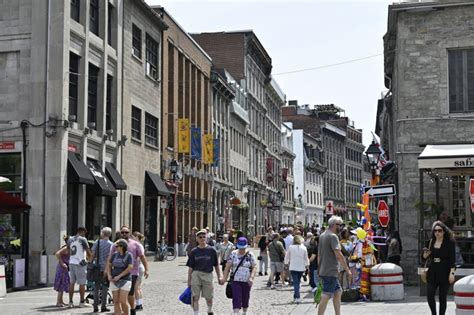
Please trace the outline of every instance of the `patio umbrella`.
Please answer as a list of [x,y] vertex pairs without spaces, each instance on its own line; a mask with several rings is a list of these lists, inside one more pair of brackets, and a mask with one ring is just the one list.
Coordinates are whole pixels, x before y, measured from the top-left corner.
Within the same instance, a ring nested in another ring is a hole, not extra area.
[[11,183],[11,180],[5,177],[0,176],[0,183],[7,182]]
[[0,191],[0,214],[8,214],[21,213],[24,211],[22,210],[27,210],[31,208],[30,206],[17,197],[11,195],[3,191]]

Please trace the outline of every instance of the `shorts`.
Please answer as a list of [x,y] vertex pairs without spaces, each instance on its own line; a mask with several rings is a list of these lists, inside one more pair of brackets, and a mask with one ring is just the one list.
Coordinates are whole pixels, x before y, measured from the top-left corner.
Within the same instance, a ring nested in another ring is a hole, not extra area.
[[284,268],[284,264],[281,262],[273,262],[273,260],[270,264],[270,268],[271,272],[275,273],[276,272],[280,273],[283,272]]
[[338,291],[342,291],[341,284],[340,286],[339,280],[337,277],[319,276],[322,281],[323,287],[322,292],[326,294],[331,295]]
[[126,283],[121,287],[120,288],[115,285],[113,281],[111,281],[109,285],[110,292],[111,291],[115,291],[119,290],[128,291],[131,289],[132,281],[126,281]]
[[130,290],[128,295],[131,296],[133,296],[135,292],[135,287],[137,280],[138,276],[136,275],[132,275],[132,278]]
[[212,273],[210,273],[199,271],[193,271],[191,281],[191,289],[193,297],[201,298],[201,296],[206,299],[213,299],[213,278]]
[[85,285],[87,282],[87,276],[86,278],[87,270],[87,266],[82,266],[78,264],[70,264],[69,267],[69,272],[70,282],[71,284],[76,283],[80,285]]

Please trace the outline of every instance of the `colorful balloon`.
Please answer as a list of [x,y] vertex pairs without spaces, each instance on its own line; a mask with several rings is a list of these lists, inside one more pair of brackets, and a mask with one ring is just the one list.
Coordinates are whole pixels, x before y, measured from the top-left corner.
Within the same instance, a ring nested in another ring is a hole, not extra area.
[[360,227],[356,229],[356,234],[358,239],[360,240],[364,240],[366,238],[367,234],[367,232],[361,228]]

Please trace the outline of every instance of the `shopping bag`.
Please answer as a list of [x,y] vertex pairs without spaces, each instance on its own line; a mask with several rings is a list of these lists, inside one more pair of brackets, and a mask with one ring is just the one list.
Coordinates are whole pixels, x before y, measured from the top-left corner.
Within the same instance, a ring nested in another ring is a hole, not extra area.
[[314,302],[317,306],[320,303],[323,287],[321,280],[318,284],[317,289],[314,294]]
[[179,300],[185,304],[191,305],[192,292],[190,287],[187,287],[181,294],[179,297]]

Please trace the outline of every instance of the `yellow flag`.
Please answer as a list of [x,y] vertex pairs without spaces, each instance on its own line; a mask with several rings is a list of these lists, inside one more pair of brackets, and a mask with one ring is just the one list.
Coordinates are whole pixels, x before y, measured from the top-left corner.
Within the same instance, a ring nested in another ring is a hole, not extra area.
[[212,164],[213,162],[213,135],[208,133],[204,134],[202,139],[203,145],[202,159],[204,164]]
[[180,118],[182,119],[178,119],[178,153],[189,153],[190,151],[190,126],[189,119],[185,118]]

